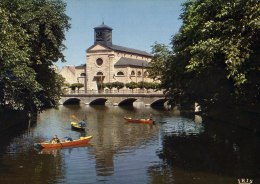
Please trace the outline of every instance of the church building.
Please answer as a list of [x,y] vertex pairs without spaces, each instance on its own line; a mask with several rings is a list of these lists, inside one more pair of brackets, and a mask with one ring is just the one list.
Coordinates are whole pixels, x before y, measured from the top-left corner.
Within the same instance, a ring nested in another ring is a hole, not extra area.
[[[110,82],[121,82],[126,83],[135,82],[137,83],[142,81],[145,82],[152,82],[152,79],[148,78],[148,74],[146,70],[147,67],[152,58],[152,55],[144,51],[139,50],[121,46],[113,44],[112,39],[112,28],[102,23],[101,25],[94,28],[94,44],[86,50],[87,55],[86,64],[80,65],[75,67],[75,72],[79,76],[75,76],[77,80],[84,84],[86,91],[93,90],[98,90],[102,84]],[[85,72],[81,69],[85,69]],[[76,72],[78,70],[80,70],[80,72]],[[73,80],[76,81],[76,79]]]

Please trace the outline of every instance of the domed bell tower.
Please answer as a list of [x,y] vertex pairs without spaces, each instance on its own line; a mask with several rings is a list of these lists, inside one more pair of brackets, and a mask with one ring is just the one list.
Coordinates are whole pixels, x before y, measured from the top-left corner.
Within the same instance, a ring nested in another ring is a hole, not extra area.
[[104,21],[101,25],[94,28],[94,36],[95,40],[94,44],[99,43],[103,45],[111,46],[112,44],[112,28],[104,24]]

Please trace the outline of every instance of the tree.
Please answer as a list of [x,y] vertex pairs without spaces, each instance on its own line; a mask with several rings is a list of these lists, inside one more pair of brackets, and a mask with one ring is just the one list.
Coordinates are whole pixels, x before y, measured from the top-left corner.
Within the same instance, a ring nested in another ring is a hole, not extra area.
[[169,94],[179,94],[192,101],[197,101],[201,103],[223,103],[236,104],[241,103],[251,105],[259,102],[260,98],[260,69],[259,56],[260,26],[259,22],[260,14],[260,3],[256,0],[234,0],[230,1],[220,0],[197,0],[184,3],[181,17],[183,24],[180,30],[172,39],[173,51],[175,55],[170,57],[170,61],[167,65],[165,73],[162,77],[162,83],[163,87],[167,88]]
[[29,56],[28,51],[29,53],[28,40],[29,38],[20,27],[22,23],[18,22],[15,24],[12,23],[13,19],[15,19],[15,15],[5,8],[0,5],[0,26],[1,24],[0,35],[1,40],[0,49],[0,107],[5,108],[17,109],[18,110],[23,109],[30,110],[34,110],[40,103],[38,99],[38,94],[42,89],[40,85],[35,81],[36,75],[35,71],[28,66],[31,63],[28,58]]
[[117,89],[119,93],[119,90],[123,88],[125,86],[124,83],[120,82],[116,81],[118,82],[113,82],[112,85],[113,83],[113,87],[117,88]]
[[166,45],[155,42],[155,43],[152,47],[152,52],[153,56],[151,62],[149,63],[149,67],[147,70],[149,74],[149,77],[155,80],[161,80],[161,77],[166,69],[166,64],[168,60],[172,54],[171,52]]
[[73,91],[74,89],[75,91],[76,87],[79,93],[79,89],[85,86],[83,85],[85,84],[79,83],[74,83],[70,85],[70,87]]
[[110,93],[113,87],[113,84],[110,82],[106,83],[105,82],[104,86],[110,89]]
[[145,82],[141,81],[137,83],[138,88],[143,89],[144,87],[144,83]]
[[130,89],[132,90],[133,93],[133,89],[138,88],[138,84],[135,82],[129,82],[131,83],[126,83],[125,86]]
[[147,82],[141,81],[137,83],[137,87],[141,89],[145,88],[146,89],[152,89],[151,85],[153,84],[151,82]]
[[33,112],[42,110],[47,107],[58,105],[59,96],[61,95],[62,79],[55,71],[52,64],[58,60],[65,61],[64,56],[62,52],[65,48],[62,42],[66,39],[64,32],[68,30],[70,26],[68,22],[69,18],[65,13],[65,4],[60,0],[15,0],[11,1],[3,0],[0,3],[1,28],[0,33],[1,42],[0,47],[0,84],[1,88],[0,93],[0,103],[3,108],[19,109]]
[[161,88],[161,84],[157,82],[152,82],[150,88],[151,89],[155,90],[159,90]]

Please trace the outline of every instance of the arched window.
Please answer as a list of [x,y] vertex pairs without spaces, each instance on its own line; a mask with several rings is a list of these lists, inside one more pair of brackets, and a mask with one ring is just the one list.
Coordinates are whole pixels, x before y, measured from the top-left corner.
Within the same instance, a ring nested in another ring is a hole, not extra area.
[[97,74],[95,75],[99,76],[103,76],[103,73],[101,72],[97,72]]
[[80,76],[86,76],[86,73],[81,73]]
[[135,74],[135,72],[133,71],[131,71],[131,75],[134,76]]
[[117,74],[117,76],[124,76],[124,73],[121,71],[120,70]]
[[138,71],[137,75],[140,76],[141,76],[141,71]]

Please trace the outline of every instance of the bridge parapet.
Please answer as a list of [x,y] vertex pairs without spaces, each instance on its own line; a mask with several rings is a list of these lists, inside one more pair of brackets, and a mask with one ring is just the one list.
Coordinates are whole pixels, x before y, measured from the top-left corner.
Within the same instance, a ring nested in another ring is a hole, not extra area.
[[90,93],[81,94],[79,93],[75,94],[76,93],[72,94],[63,95],[60,100],[60,104],[64,104],[74,99],[74,101],[79,102],[86,104],[96,104],[94,103],[106,105],[104,104],[107,103],[115,105],[133,105],[133,102],[138,101],[143,102],[145,105],[158,104],[162,105],[167,101],[162,93],[138,93],[140,94],[134,93],[99,93],[89,94]]
[[127,89],[121,90],[123,89],[117,90],[109,90],[105,89],[107,90],[81,90],[69,91],[68,94],[163,94],[163,91],[161,90],[156,90],[158,91],[152,90],[136,89],[130,90],[132,89]]

